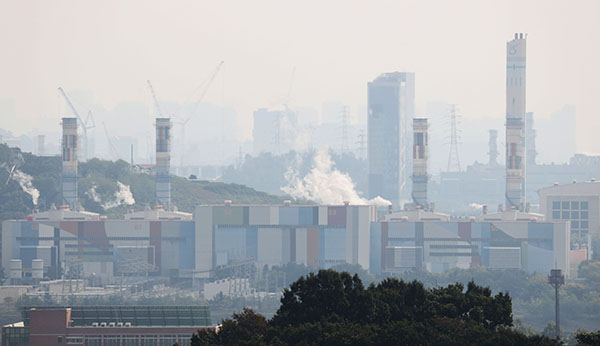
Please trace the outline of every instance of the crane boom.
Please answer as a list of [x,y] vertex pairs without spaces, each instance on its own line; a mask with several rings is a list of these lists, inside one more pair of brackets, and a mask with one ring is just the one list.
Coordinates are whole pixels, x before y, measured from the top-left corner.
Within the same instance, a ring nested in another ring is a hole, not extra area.
[[187,123],[195,112],[197,108],[199,103],[202,101],[209,89],[209,88],[213,82],[219,72],[221,68],[225,61],[221,61],[218,65],[213,71],[206,83],[205,83],[203,88],[199,96],[196,101],[194,106],[188,117],[182,121],[183,125],[187,124]]
[[66,94],[62,87],[59,87],[58,90],[62,95],[73,114],[77,117],[82,124],[83,124],[83,120],[81,118],[79,114],[75,108]]
[[151,93],[156,108],[158,112],[159,116],[163,117],[163,114],[161,109],[157,98],[153,87],[149,79],[148,81],[147,79],[147,83]]

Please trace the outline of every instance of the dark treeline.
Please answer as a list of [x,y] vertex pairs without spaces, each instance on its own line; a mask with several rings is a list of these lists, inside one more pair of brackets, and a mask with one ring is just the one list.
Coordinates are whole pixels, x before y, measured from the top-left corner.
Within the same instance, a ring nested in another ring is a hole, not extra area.
[[223,321],[218,332],[203,329],[192,337],[192,345],[416,345],[556,345],[556,342],[547,337],[538,335],[528,335],[511,328],[513,324],[510,294],[501,292],[493,295],[491,290],[470,282],[466,287],[461,284],[456,284],[428,289],[418,281],[406,282],[393,278],[389,278],[365,288],[359,276],[328,270],[321,270],[316,274],[312,273],[297,280],[285,291],[279,308],[273,318],[269,320],[247,308],[230,318]]

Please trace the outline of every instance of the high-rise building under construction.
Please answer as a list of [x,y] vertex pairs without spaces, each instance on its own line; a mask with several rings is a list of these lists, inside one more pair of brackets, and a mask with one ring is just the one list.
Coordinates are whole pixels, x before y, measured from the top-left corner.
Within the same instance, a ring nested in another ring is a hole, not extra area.
[[412,121],[414,114],[415,77],[414,73],[406,72],[383,73],[368,85],[368,190],[369,198],[380,196],[392,202],[395,206],[400,207],[400,201],[408,201],[410,197],[410,178],[412,155],[410,149],[412,145]]
[[513,207],[519,209],[523,208],[525,201],[525,174],[526,160],[525,143],[526,97],[526,38],[523,33],[515,34],[515,38],[507,43],[506,90],[506,191],[505,195],[507,208]]

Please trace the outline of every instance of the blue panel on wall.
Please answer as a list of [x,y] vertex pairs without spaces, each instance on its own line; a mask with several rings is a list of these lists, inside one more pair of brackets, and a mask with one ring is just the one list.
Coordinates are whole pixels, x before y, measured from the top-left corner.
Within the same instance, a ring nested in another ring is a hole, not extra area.
[[381,273],[381,222],[371,222],[370,229],[370,262],[369,269],[372,273],[377,274]]
[[284,225],[298,225],[299,223],[299,207],[295,207],[291,206],[287,207],[284,206],[279,208],[279,224]]
[[[536,239],[539,241],[529,241],[529,244],[544,249],[553,251],[553,247],[554,225],[551,223],[543,223],[537,222],[535,223],[529,223],[528,228],[528,238]],[[542,239],[548,239],[547,241],[543,241]]]
[[299,225],[313,225],[314,216],[313,218],[313,216],[315,208],[313,207],[299,207]]
[[180,222],[180,237],[184,238],[180,242],[178,251],[179,253],[179,269],[193,269],[195,266],[195,222]]
[[25,268],[31,268],[32,264],[32,260],[37,258],[37,248],[32,246],[25,246],[20,248],[20,258],[22,261],[22,267]]
[[39,239],[37,239],[39,236],[39,224],[34,222],[21,222],[21,237],[26,237],[32,239],[25,239],[21,240],[21,246],[35,246],[39,245]]

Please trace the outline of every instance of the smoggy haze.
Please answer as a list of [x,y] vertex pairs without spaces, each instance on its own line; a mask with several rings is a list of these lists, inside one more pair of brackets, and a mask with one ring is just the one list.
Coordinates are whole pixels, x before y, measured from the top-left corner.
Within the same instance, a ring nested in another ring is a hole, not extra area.
[[200,2],[114,1],[92,2],[70,1],[41,1],[19,2],[2,0],[0,4],[0,102],[14,102],[15,117],[3,115],[0,127],[20,133],[36,128],[57,127],[65,106],[56,89],[59,85],[68,90],[86,90],[93,93],[93,102],[109,109],[124,101],[147,102],[146,79],[152,80],[164,101],[184,102],[221,60],[226,61],[223,69],[204,101],[235,108],[243,139],[251,137],[252,113],[256,108],[279,104],[287,93],[292,69],[296,68],[291,97],[293,105],[320,108],[323,101],[338,100],[350,105],[366,104],[366,84],[381,72],[399,70],[416,72],[417,115],[425,115],[427,101],[442,100],[459,105],[463,116],[469,118],[488,116],[503,119],[505,111],[505,43],[517,32],[528,32],[527,73],[527,109],[541,119],[571,103],[577,108],[577,151],[600,152],[600,144],[593,134],[600,126],[597,82],[600,78],[600,24],[597,20],[600,2],[594,1],[452,1],[300,1],[206,1]]

